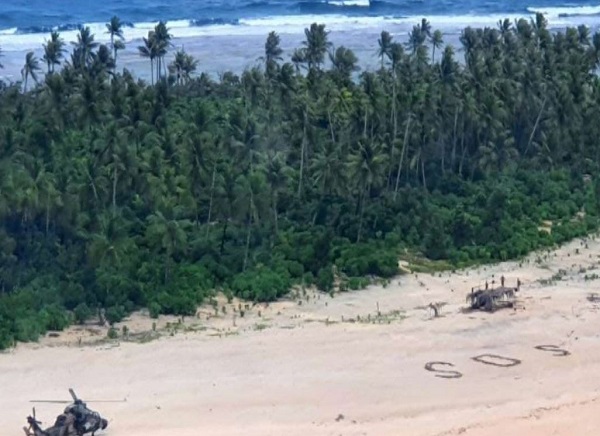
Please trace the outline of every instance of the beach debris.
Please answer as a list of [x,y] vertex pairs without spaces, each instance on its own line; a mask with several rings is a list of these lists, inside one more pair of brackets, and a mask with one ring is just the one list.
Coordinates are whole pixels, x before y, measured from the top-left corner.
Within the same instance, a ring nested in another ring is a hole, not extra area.
[[516,300],[516,293],[519,291],[521,283],[519,279],[517,279],[517,287],[506,287],[504,276],[501,276],[501,287],[494,288],[495,281],[493,279],[490,285],[486,280],[484,289],[474,287],[468,295],[467,294],[466,300],[472,310],[484,310],[489,312],[493,312],[497,309],[503,308],[514,307]]
[[600,295],[597,293],[589,293],[587,297],[587,300],[594,303],[600,303]]
[[436,318],[440,316],[441,308],[445,306],[448,303],[444,302],[432,302],[426,307],[433,311],[433,317]]

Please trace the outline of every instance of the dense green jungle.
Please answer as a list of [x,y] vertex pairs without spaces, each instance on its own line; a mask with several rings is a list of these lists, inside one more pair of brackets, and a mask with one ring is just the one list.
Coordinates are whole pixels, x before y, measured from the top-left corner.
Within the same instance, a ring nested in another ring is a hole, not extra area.
[[[408,254],[434,260],[450,268],[521,257],[535,248],[548,247],[597,230],[600,193],[600,81],[596,73],[600,58],[600,35],[583,26],[551,32],[540,14],[534,20],[501,21],[496,28],[465,28],[460,37],[461,48],[444,45],[443,36],[425,20],[414,26],[406,42],[397,42],[385,31],[379,40],[380,69],[362,72],[352,48],[331,46],[325,26],[316,23],[306,29],[304,42],[285,63],[276,32],[267,35],[261,66],[215,79],[200,73],[202,62],[179,49],[167,64],[166,57],[173,49],[168,27],[160,22],[137,49],[148,62],[150,84],[137,79],[126,69],[118,69],[118,53],[124,46],[118,17],[106,24],[112,43],[98,45],[88,28],[83,28],[70,50],[57,32],[50,35],[41,60],[33,52],[26,54],[21,83],[0,83],[0,349],[103,313],[110,324],[118,321],[135,309],[148,308],[152,317],[161,314],[189,315],[218,292],[252,301],[270,301],[284,296],[293,285],[313,285],[325,292],[356,289],[373,280],[398,275],[398,259]],[[539,228],[552,222],[551,233]]]

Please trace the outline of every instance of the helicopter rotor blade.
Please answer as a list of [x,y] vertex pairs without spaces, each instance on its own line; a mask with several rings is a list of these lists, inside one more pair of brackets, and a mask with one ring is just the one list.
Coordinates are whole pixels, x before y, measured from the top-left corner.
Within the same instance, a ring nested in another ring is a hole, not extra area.
[[30,400],[31,403],[51,403],[66,404],[71,403],[71,401],[59,400]]
[[[68,404],[72,403],[72,401],[62,400],[31,400],[28,402],[35,403],[49,403],[64,404]],[[127,402],[126,398],[118,400],[87,400],[84,402],[89,403],[116,403]]]
[[127,400],[125,397],[124,399],[116,400],[87,400],[84,402],[89,403],[116,403],[127,402]]

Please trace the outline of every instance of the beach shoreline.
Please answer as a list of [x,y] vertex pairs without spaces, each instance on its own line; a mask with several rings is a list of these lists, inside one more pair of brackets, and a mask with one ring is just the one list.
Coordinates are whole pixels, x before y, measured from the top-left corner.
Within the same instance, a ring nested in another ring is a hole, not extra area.
[[[278,435],[376,434],[382,436],[413,435],[593,435],[600,429],[600,418],[594,413],[600,400],[599,304],[589,299],[590,293],[599,291],[600,239],[593,237],[573,241],[553,251],[538,251],[521,260],[451,272],[408,274],[394,278],[386,285],[373,285],[365,290],[329,295],[307,290],[275,303],[253,305],[219,298],[216,309],[209,305],[201,308],[195,318],[160,317],[157,321],[140,312],[116,326],[120,339],[106,340],[106,327],[72,328],[34,344],[22,344],[0,355],[0,427],[16,436],[34,398],[64,399],[70,386],[83,398],[127,398],[125,403],[89,405],[110,419],[107,436],[152,436],[208,434],[257,436]],[[518,279],[523,283],[515,309],[465,313],[465,296],[471,288],[501,277],[510,285]],[[459,372],[459,378],[440,378],[425,369],[427,362],[447,362],[436,369]],[[56,405],[37,406],[38,417],[48,424],[61,407]],[[444,303],[438,318],[427,307],[431,302]],[[146,341],[140,334],[155,331],[161,335]],[[504,364],[517,361],[517,365],[496,366],[485,361]],[[503,356],[501,361],[489,356],[474,359],[484,354]],[[122,339],[124,324],[131,339]]]

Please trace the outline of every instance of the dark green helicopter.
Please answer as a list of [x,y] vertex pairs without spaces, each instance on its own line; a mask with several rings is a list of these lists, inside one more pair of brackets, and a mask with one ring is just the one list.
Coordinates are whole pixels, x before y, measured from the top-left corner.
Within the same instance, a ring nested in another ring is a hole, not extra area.
[[[108,425],[108,421],[97,412],[87,408],[86,403],[77,397],[73,389],[69,388],[70,393],[73,401],[51,400],[33,400],[30,402],[45,403],[69,403],[63,413],[57,417],[53,426],[46,429],[41,428],[41,422],[37,421],[34,407],[32,416],[27,417],[28,427],[23,427],[24,431],[27,436],[82,436],[88,433],[94,436],[96,431],[106,429]],[[93,400],[89,402],[124,402],[127,400]]]

